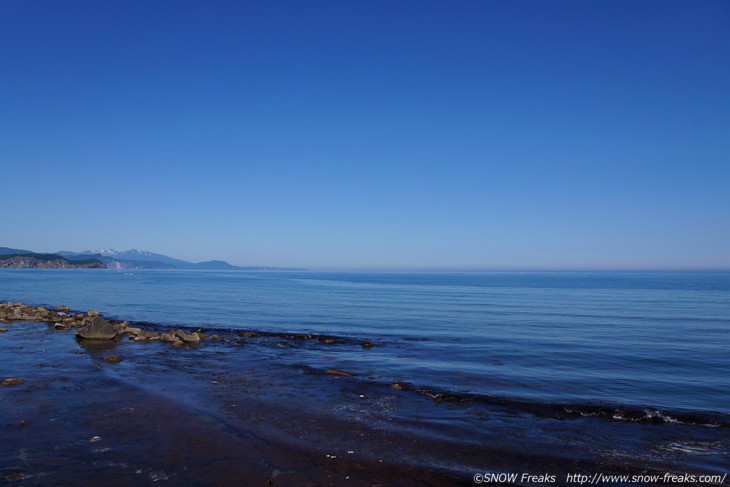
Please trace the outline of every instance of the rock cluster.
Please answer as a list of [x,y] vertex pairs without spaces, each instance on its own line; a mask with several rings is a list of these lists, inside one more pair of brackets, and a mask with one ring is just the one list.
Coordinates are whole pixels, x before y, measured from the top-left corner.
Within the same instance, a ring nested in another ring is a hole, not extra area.
[[132,327],[130,326],[125,329],[125,333],[129,336],[129,338],[135,341],[159,340],[160,334],[156,332],[147,331],[137,327]]
[[[215,334],[208,337],[200,331],[190,332],[178,329],[171,329],[165,333],[151,331],[116,320],[107,321],[96,310],[90,310],[85,313],[74,313],[68,306],[58,306],[51,310],[38,306],[25,305],[19,302],[0,303],[0,322],[23,321],[45,322],[53,325],[55,329],[64,330],[75,329],[76,338],[84,340],[113,340],[125,335],[132,341],[150,341],[157,340],[177,346],[195,345],[206,339],[217,340],[226,343],[244,344],[242,340],[229,338]],[[243,338],[280,338],[292,342],[317,341],[324,344],[339,344],[354,343],[351,339],[331,336],[302,333],[284,333],[244,330],[239,330],[236,335]],[[335,369],[327,369],[324,373],[335,376],[351,377],[355,374]],[[103,357],[107,362],[117,363],[121,358],[110,355]],[[21,379],[6,379],[1,385],[14,385],[23,382],[14,382]],[[366,340],[359,344],[364,348],[371,348],[373,344]],[[0,328],[0,332],[6,332],[6,328]],[[144,325],[149,323],[134,323]]]
[[172,329],[167,333],[162,333],[159,338],[161,340],[159,341],[168,342],[178,346],[185,344],[198,344],[201,340],[199,333],[195,332],[188,333],[181,330]]
[[73,314],[69,308],[65,306],[59,306],[51,310],[45,308],[41,306],[26,305],[19,302],[8,302],[4,303],[0,303],[0,322],[23,321],[44,322],[53,324],[55,329],[66,330],[73,328],[83,328],[89,325],[93,319],[100,316],[98,312],[90,309],[86,314],[81,313]]
[[[44,322],[53,324],[55,329],[60,330],[76,329],[76,336],[81,339],[98,340],[112,340],[124,334],[135,340],[150,340],[159,339],[160,333],[143,330],[139,328],[129,327],[126,322],[114,321],[108,321],[101,317],[100,313],[95,310],[90,310],[85,313],[72,313],[70,308],[66,306],[57,306],[52,311],[40,306],[36,307],[18,302],[0,303],[0,322],[23,321]],[[8,330],[2,327],[3,332]]]
[[48,322],[52,323],[64,321],[67,316],[45,308],[40,306],[36,307],[19,303],[6,302],[8,303],[0,303],[0,322],[19,321],[29,321]]

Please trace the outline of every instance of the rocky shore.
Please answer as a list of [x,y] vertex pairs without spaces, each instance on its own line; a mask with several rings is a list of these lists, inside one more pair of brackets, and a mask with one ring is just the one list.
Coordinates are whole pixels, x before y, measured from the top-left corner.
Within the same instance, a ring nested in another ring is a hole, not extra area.
[[[708,445],[725,443],[728,424],[697,425],[713,418],[682,418],[667,424],[639,416],[616,420],[614,410],[538,405],[431,389],[404,381],[377,381],[377,368],[383,366],[379,354],[393,344],[386,341],[307,333],[280,333],[251,329],[198,328],[116,320],[93,310],[73,310],[66,306],[35,306],[10,301],[0,304],[0,348],[0,361],[6,365],[0,381],[0,485],[57,486],[233,485],[256,486],[344,486],[383,487],[472,485],[476,472],[524,472],[553,475],[562,480],[575,473],[645,473],[721,471],[726,459],[702,454],[679,465],[675,453],[652,450],[652,457],[642,457],[648,439],[661,446],[685,438]],[[368,365],[351,372],[346,361],[333,361],[341,353]],[[308,366],[306,356],[317,355],[316,367]],[[615,453],[605,457],[605,444]]]
[[[17,321],[49,323],[56,330],[74,330],[76,338],[80,340],[102,341],[115,341],[124,337],[136,342],[146,342],[157,341],[177,347],[187,347],[200,344],[205,340],[242,344],[243,339],[268,338],[278,338],[291,341],[300,342],[315,340],[324,344],[335,344],[354,343],[351,339],[326,335],[299,333],[279,333],[259,331],[243,330],[207,334],[200,329],[187,331],[179,328],[171,328],[163,332],[160,326],[148,323],[132,323],[125,321],[103,318],[97,310],[78,312],[73,311],[67,306],[61,305],[48,309],[44,307],[8,301],[0,304],[0,323],[7,323]],[[336,369],[328,369],[323,372],[331,375],[354,376],[354,374]],[[364,350],[373,347],[373,343],[367,340],[357,342]],[[118,357],[104,360],[114,363],[121,361]],[[0,333],[7,332],[7,328],[0,328]]]
[[[160,326],[148,323],[140,323],[136,326],[132,326],[126,321],[104,319],[98,311],[74,312],[67,306],[61,305],[48,309],[42,306],[27,305],[20,302],[0,302],[0,324],[15,321],[45,322],[51,324],[58,330],[75,330],[75,334],[79,339],[96,340],[113,340],[123,336],[135,341],[150,341],[157,340],[177,346],[196,344],[208,339],[231,342],[239,339],[215,333],[209,336],[200,329],[189,331],[173,328],[166,332],[159,332]],[[335,344],[354,343],[351,339],[326,335],[299,333],[281,333],[245,330],[232,332],[237,337],[245,338],[274,337],[294,341],[307,341],[314,340],[326,344]],[[356,342],[363,348],[371,348],[374,344],[368,340]],[[142,327],[146,325],[148,329]]]
[[[275,340],[278,347],[293,347],[300,343],[313,342],[324,345],[340,345],[355,346],[367,350],[375,346],[372,341],[327,335],[304,333],[289,333],[247,330],[206,330],[187,327],[165,328],[158,324],[105,319],[97,310],[73,311],[63,304],[49,309],[42,306],[27,305],[20,302],[0,303],[0,324],[15,321],[46,322],[56,330],[74,330],[76,340],[100,344],[105,342],[114,343],[126,338],[134,342],[158,342],[189,350],[193,347],[203,346],[205,342],[242,346],[254,340]],[[577,418],[588,416],[610,418],[620,417],[626,420],[650,424],[681,421],[690,424],[707,424],[713,426],[730,427],[729,419],[722,415],[700,414],[689,415],[678,412],[669,415],[664,412],[647,412],[646,408],[625,406],[618,408],[610,405],[572,404],[545,404],[465,393],[456,394],[452,392],[430,387],[417,386],[407,381],[397,381],[383,385],[404,393],[417,394],[435,402],[468,403],[480,403],[492,406],[516,408],[536,415],[558,419]],[[355,373],[334,368],[315,369],[306,365],[299,365],[300,371],[312,375],[328,375],[342,377],[357,377]],[[117,363],[122,360],[118,356],[105,357],[106,362]],[[7,328],[0,328],[0,333],[7,332]]]
[[257,347],[354,347],[366,354],[378,346],[370,341],[318,334],[216,329],[209,331],[111,319],[94,310],[78,311],[65,306],[34,306],[16,302],[0,303],[0,321],[8,324],[0,337],[0,357],[15,377],[0,377],[0,403],[5,414],[0,425],[0,443],[13,446],[0,452],[0,485],[80,485],[131,486],[160,482],[164,485],[250,485],[354,486],[458,485],[465,477],[451,468],[433,465],[423,455],[429,448],[429,440],[419,440],[419,446],[409,453],[398,446],[402,437],[364,420],[337,413],[370,404],[373,413],[380,414],[383,399],[390,401],[390,395],[365,388],[352,393],[354,374],[331,367],[313,374],[301,365],[293,368],[273,364]]

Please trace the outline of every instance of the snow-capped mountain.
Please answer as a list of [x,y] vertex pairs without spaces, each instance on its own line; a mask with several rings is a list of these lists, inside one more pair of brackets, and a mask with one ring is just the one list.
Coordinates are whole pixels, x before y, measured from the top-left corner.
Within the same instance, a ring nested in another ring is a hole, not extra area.
[[120,253],[121,252],[115,249],[101,249],[99,250],[87,250],[81,253],[84,254],[97,254],[105,256],[111,256],[116,255]]
[[151,257],[156,254],[154,254],[148,251],[135,249],[132,249],[124,251],[120,251],[112,248],[107,249],[91,250],[87,250],[81,253],[84,254],[100,254],[98,255],[113,257],[113,256],[130,257],[134,256],[135,257]]
[[153,253],[145,250],[132,249],[121,251],[110,248],[95,250],[88,250],[81,253],[84,255],[97,255],[108,259],[128,264],[133,267],[140,267],[140,263],[152,264],[152,268],[189,268],[194,266],[194,264],[178,259],[172,258],[162,254]]

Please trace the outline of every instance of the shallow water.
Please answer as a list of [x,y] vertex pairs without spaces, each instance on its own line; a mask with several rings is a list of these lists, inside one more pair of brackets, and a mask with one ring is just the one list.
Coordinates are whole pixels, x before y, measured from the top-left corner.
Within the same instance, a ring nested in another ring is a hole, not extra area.
[[345,347],[305,348],[292,355],[288,349],[273,347],[265,352],[271,359],[319,368],[331,366],[370,376],[382,382],[404,381],[423,388],[538,404],[592,404],[655,408],[686,413],[730,412],[730,274],[722,273],[269,273],[132,270],[32,270],[0,270],[0,299],[37,304],[65,304],[78,309],[96,309],[120,319],[176,325],[255,330],[324,333],[370,340],[377,345],[364,356]]
[[[374,349],[365,349],[357,342],[330,344],[275,335],[241,338],[237,333],[214,329],[230,341],[206,340],[199,346],[177,347],[157,341],[142,343],[123,339],[102,342],[76,341],[72,331],[58,331],[43,323],[12,322],[0,336],[0,359],[25,384],[0,388],[0,445],[0,484],[43,486],[109,485],[130,486],[166,481],[166,485],[183,485],[436,486],[473,485],[472,476],[480,472],[511,472],[554,475],[558,485],[565,485],[569,474],[725,474],[730,466],[730,437],[727,425],[703,425],[642,419],[615,419],[580,407],[575,411],[542,403],[458,398],[407,385],[398,390],[372,376],[337,376],[293,360],[271,360],[273,350],[285,350],[290,357],[334,347],[365,357]],[[111,365],[102,359],[109,353],[122,357],[121,363]],[[517,481],[510,485],[542,485]]]
[[[107,317],[149,323],[142,326],[159,330],[168,327],[203,328],[230,341],[208,340],[188,350],[158,342],[142,343],[121,339],[103,345],[76,341],[72,331],[57,331],[45,324],[14,322],[0,336],[0,360],[7,375],[23,377],[24,385],[1,388],[0,483],[27,485],[140,485],[169,480],[169,485],[285,485],[472,485],[475,472],[511,472],[556,475],[557,484],[567,484],[569,474],[673,474],[724,475],[730,471],[730,274],[387,274],[54,270],[4,270],[0,272],[0,299],[55,306],[62,303],[76,310],[97,309]],[[287,336],[299,332],[334,335],[336,344]],[[107,352],[121,355],[122,363],[111,365],[101,359]],[[328,375],[326,369],[346,370],[352,377]],[[239,337],[242,329],[260,331],[257,337]]]

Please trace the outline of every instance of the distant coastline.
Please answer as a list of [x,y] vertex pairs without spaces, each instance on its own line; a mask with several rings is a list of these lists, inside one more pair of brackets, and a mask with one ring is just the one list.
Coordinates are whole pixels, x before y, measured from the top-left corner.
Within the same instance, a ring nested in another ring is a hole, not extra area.
[[106,268],[106,265],[97,259],[86,259],[71,261],[61,256],[53,254],[44,254],[27,253],[23,254],[16,254],[0,255],[0,268]]
[[28,250],[0,247],[0,268],[87,268],[130,269],[177,269],[200,270],[230,270],[253,271],[304,271],[308,269],[298,268],[254,266],[236,266],[221,260],[213,260],[195,263],[147,251],[134,249],[119,251],[113,249],[89,250],[81,252],[61,251],[54,253],[39,253]]

